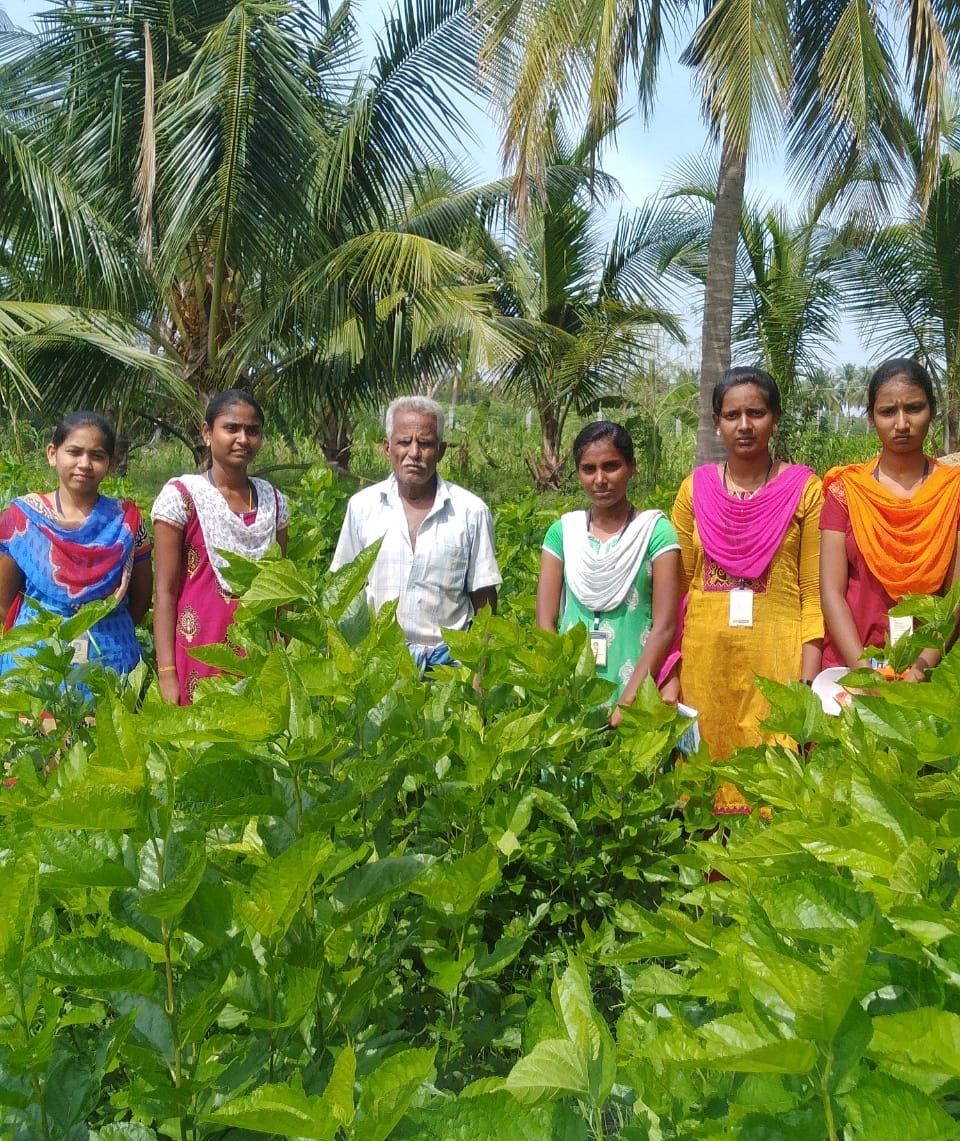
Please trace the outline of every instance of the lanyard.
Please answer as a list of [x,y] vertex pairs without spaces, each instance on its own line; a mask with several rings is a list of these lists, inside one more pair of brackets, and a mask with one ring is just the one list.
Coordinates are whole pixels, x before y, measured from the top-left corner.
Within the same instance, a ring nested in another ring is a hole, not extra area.
[[[636,513],[634,505],[631,502],[627,516],[622,528],[615,537],[616,541],[620,539],[632,521]],[[593,633],[599,632],[601,611],[594,611],[594,618]],[[592,509],[587,512],[587,518],[586,523],[588,534],[592,523]]]

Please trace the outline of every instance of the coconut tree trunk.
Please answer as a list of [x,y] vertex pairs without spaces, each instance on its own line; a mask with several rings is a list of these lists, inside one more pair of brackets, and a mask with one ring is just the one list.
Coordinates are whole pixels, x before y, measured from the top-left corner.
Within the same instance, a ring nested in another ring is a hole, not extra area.
[[352,450],[353,421],[347,414],[334,412],[331,408],[318,426],[317,433],[319,438],[323,454],[327,464],[342,472],[348,472]]
[[560,451],[562,431],[562,422],[554,405],[547,403],[538,408],[541,430],[541,455],[538,462],[527,456],[538,490],[554,490],[559,488],[561,463]]
[[701,464],[722,458],[722,448],[715,432],[711,399],[714,386],[723,371],[730,367],[733,303],[737,251],[745,188],[746,158],[724,135],[714,214],[709,245],[705,285],[701,354],[696,463]]

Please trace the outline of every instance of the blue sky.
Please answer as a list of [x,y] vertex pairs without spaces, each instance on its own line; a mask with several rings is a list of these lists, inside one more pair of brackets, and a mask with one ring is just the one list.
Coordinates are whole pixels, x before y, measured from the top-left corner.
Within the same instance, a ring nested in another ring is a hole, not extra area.
[[[623,192],[625,208],[636,207],[657,193],[671,178],[680,163],[701,154],[711,155],[712,151],[692,88],[690,72],[685,68],[665,62],[662,69],[656,110],[650,123],[644,126],[636,112],[619,128],[615,147],[610,147],[603,160],[604,170],[618,180]],[[772,202],[789,194],[780,155],[755,158],[748,174],[748,193]],[[477,129],[481,146],[465,145],[478,179],[492,178],[499,173],[499,156],[495,128],[478,120]],[[866,363],[868,358],[853,329],[844,327],[839,343],[832,348],[833,363]],[[0,0],[0,5],[17,25],[29,28],[34,14],[43,12],[50,5],[41,0]],[[360,12],[384,8],[383,0],[358,0],[355,7]],[[690,336],[697,336],[696,320],[689,324]]]

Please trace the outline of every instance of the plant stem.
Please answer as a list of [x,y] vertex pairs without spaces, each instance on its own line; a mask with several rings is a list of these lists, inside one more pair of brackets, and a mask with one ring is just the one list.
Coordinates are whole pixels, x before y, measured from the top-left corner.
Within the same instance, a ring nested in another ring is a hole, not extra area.
[[833,1114],[832,1101],[829,1086],[829,1080],[834,1058],[832,1049],[828,1049],[822,1072],[821,1087],[821,1096],[828,1134],[828,1141],[839,1141]]

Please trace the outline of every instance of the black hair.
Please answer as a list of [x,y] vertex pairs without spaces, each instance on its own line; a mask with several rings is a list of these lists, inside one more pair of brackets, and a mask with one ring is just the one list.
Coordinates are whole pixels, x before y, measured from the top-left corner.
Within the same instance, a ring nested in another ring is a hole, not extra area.
[[75,430],[86,427],[92,427],[98,430],[103,438],[104,448],[112,461],[115,457],[116,447],[116,435],[115,430],[109,421],[102,415],[93,411],[79,410],[65,416],[54,428],[51,439],[52,446],[56,449],[60,447]]
[[759,388],[763,394],[768,408],[774,415],[779,416],[782,412],[782,403],[779,389],[776,382],[770,374],[761,368],[749,366],[732,367],[724,372],[714,386],[712,394],[712,408],[715,416],[720,416],[722,410],[724,395],[732,388],[746,384],[752,384]]
[[210,398],[204,413],[204,421],[212,430],[216,419],[227,408],[234,404],[244,404],[248,406],[255,412],[262,424],[265,419],[262,408],[250,392],[242,389],[230,389],[216,394]]
[[573,455],[576,466],[579,467],[583,452],[591,444],[608,439],[628,464],[634,462],[634,446],[631,436],[622,425],[609,421],[602,420],[589,423],[579,432],[573,443]]
[[931,415],[935,416],[937,407],[935,394],[931,378],[926,369],[914,359],[898,357],[886,360],[878,366],[869,380],[867,394],[867,413],[872,414],[880,388],[888,381],[900,377],[923,390],[931,410]]

